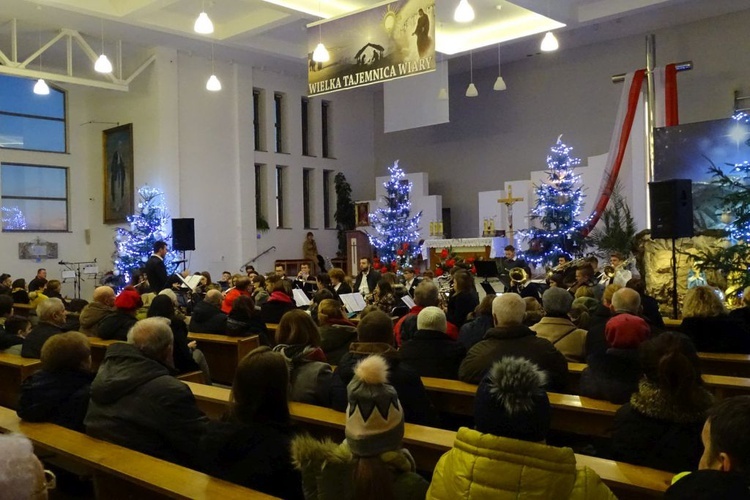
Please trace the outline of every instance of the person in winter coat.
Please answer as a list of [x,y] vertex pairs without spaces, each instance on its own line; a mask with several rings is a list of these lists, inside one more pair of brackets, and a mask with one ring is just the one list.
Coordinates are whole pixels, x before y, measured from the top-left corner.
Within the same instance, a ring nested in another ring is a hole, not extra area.
[[81,332],[89,336],[95,336],[98,325],[105,317],[111,315],[116,311],[114,307],[115,297],[114,290],[108,286],[100,286],[95,289],[93,294],[92,301],[84,307],[79,316],[79,328]]
[[485,339],[474,345],[467,354],[459,369],[459,379],[468,383],[478,384],[495,361],[508,356],[522,357],[530,360],[547,372],[548,390],[560,392],[565,388],[568,369],[564,356],[547,340],[536,336],[535,332],[522,324],[526,308],[525,302],[517,293],[507,293],[493,299],[493,314],[495,327],[486,332]]
[[639,350],[641,364],[644,374],[637,391],[616,413],[612,438],[613,457],[617,460],[657,469],[678,472],[695,469],[702,453],[700,435],[707,413],[713,402],[713,396],[703,387],[699,359],[694,347],[687,337],[676,333],[665,332],[641,344]]
[[414,460],[408,450],[402,448],[404,429],[404,414],[397,391],[388,382],[388,364],[382,356],[374,355],[364,359],[356,366],[354,376],[347,387],[348,410],[346,414],[345,441],[339,445],[329,440],[321,442],[307,436],[295,437],[292,442],[292,455],[295,465],[302,473],[304,494],[307,500],[423,500],[429,484],[416,473]]
[[448,300],[447,311],[446,315],[449,321],[459,328],[466,322],[468,316],[479,304],[478,295],[475,288],[474,277],[470,272],[463,270],[455,272],[453,279],[454,292]]
[[750,354],[750,333],[746,331],[743,325],[727,314],[722,302],[716,294],[714,288],[707,286],[700,286],[688,290],[684,298],[683,315],[680,331],[689,337],[693,342],[698,352]]
[[221,311],[221,306],[223,298],[222,293],[218,290],[209,290],[206,294],[203,300],[199,302],[194,306],[188,327],[189,332],[219,334],[225,334],[226,330],[227,314]]
[[188,467],[197,468],[199,464],[199,443],[206,429],[208,418],[198,409],[194,396],[188,387],[169,373],[172,367],[173,335],[169,326],[162,318],[148,318],[138,322],[128,333],[128,342],[110,345],[91,387],[91,397],[84,423],[88,435]]
[[269,346],[273,345],[272,337],[261,317],[260,311],[256,309],[254,301],[252,297],[244,296],[239,296],[234,302],[226,322],[226,334],[232,336],[238,336],[242,337],[254,335],[258,335],[260,345],[265,345]]
[[266,289],[266,278],[262,275],[256,274],[250,279],[252,280],[253,292],[252,294],[256,307],[260,308],[269,298],[270,295]]
[[31,323],[28,317],[20,316],[10,316],[5,321],[4,328],[0,333],[0,352],[8,354],[21,355],[25,340],[32,328]]
[[292,310],[296,309],[296,305],[293,299],[293,295],[291,282],[284,279],[277,281],[274,285],[268,301],[261,306],[261,318],[265,324],[278,324],[285,313]]
[[82,432],[84,431],[83,421],[88,407],[90,386],[95,376],[91,371],[91,356],[88,338],[80,332],[68,332],[49,338],[42,347],[41,358],[42,369],[24,380],[21,387],[21,393],[17,413],[24,420],[32,422],[49,422]]
[[286,360],[281,354],[272,352],[268,346],[262,346],[250,352],[238,365],[232,388],[230,410],[221,422],[210,422],[206,433],[201,441],[203,469],[208,474],[276,497],[295,500],[303,498],[301,474],[293,467],[290,451],[290,443],[295,434],[290,417],[288,402],[289,376]]
[[[439,291],[436,284],[431,281],[423,281],[415,288],[414,297],[415,306],[410,309],[409,313],[399,319],[393,328],[395,336],[396,345],[400,346],[407,341],[411,339],[417,330],[417,316],[422,309],[429,306],[434,306],[438,307],[440,303]],[[456,340],[459,332],[456,325],[448,321],[446,333],[451,339]]]
[[290,368],[290,400],[326,407],[330,407],[330,393],[332,370],[320,345],[320,337],[317,327],[308,314],[301,310],[291,310],[283,316],[276,331],[276,345],[273,350],[284,355]]
[[233,288],[228,291],[225,296],[221,308],[222,312],[228,315],[231,311],[232,306],[237,297],[244,296],[252,297],[251,286],[251,281],[249,277],[244,276],[237,279]]
[[44,300],[37,308],[37,313],[39,317],[39,323],[35,326],[31,330],[24,341],[22,346],[21,355],[26,358],[40,358],[43,345],[51,337],[65,332],[66,312],[63,304],[58,298]]
[[585,345],[587,332],[579,328],[570,320],[568,315],[574,298],[563,288],[553,287],[545,291],[542,298],[545,314],[538,323],[530,327],[532,331],[536,332],[537,336],[549,340],[565,357],[568,362],[584,363],[586,358]]
[[450,339],[445,333],[447,325],[446,314],[439,308],[430,306],[423,309],[417,317],[418,330],[412,339],[405,343],[398,352],[403,362],[416,370],[421,377],[432,377],[446,379],[457,380],[459,367],[466,353],[465,349],[462,344]]
[[392,319],[380,310],[374,310],[361,319],[357,327],[357,342],[350,343],[349,352],[342,357],[333,375],[331,386],[332,408],[341,411],[346,410],[347,404],[346,388],[353,378],[356,365],[363,359],[376,354],[382,356],[388,364],[390,382],[399,394],[399,398],[404,407],[406,422],[436,427],[440,424],[438,413],[432,404],[429,398],[419,375],[414,369],[403,363],[397,350],[393,346]]
[[126,341],[128,332],[137,321],[136,312],[143,304],[139,294],[133,286],[127,286],[115,299],[115,303],[116,313],[107,316],[100,321],[96,331],[98,337],[107,340],[115,340]]
[[325,299],[320,304],[317,311],[317,315],[321,340],[321,346],[329,363],[333,365],[337,365],[343,356],[349,351],[349,347],[352,342],[356,340],[357,334],[355,325],[351,322],[344,318],[340,301],[333,299]]
[[515,357],[506,357],[494,363],[478,388],[475,400],[475,429],[461,427],[456,436],[454,447],[440,458],[435,468],[427,496],[427,500],[475,500],[532,498],[545,499],[616,499],[613,494],[595,473],[587,467],[578,467],[573,450],[545,445],[545,441],[551,422],[551,405],[544,389],[547,374],[529,360]]
[[492,303],[495,297],[492,295],[486,295],[475,309],[473,313],[473,318],[469,319],[461,326],[457,340],[464,346],[467,351],[477,343],[483,339],[486,331],[494,326],[492,315]]

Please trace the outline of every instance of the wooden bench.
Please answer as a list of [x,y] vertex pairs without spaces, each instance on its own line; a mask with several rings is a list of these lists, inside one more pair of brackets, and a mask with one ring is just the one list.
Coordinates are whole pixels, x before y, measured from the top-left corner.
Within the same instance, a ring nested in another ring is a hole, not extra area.
[[268,499],[272,497],[145,454],[90,437],[84,434],[49,423],[31,423],[21,421],[13,410],[0,408],[0,428],[4,433],[13,432],[23,434],[33,442],[37,454],[50,455],[50,460],[56,463],[69,464],[77,470],[85,470],[93,476],[96,490],[96,498],[117,499],[215,499],[243,499],[247,498]]
[[37,359],[24,358],[19,355],[4,353],[0,352],[0,406],[11,408],[17,408],[20,391],[22,382],[29,376],[41,368],[41,362]]
[[209,367],[212,380],[223,384],[232,385],[238,364],[248,353],[259,346],[258,336],[238,337],[214,334],[196,333],[191,332],[187,335],[189,340],[195,340],[199,348],[205,356]]
[[697,353],[700,359],[702,373],[731,376],[746,378],[750,378],[750,355],[744,354],[712,353]]
[[35,307],[33,307],[29,304],[15,303],[13,305],[13,315],[27,317],[35,311]]
[[123,342],[119,340],[105,340],[98,337],[88,337],[91,349],[92,365],[92,371],[97,372],[102,362],[107,349],[111,345],[118,342]]
[[[669,485],[673,474],[637,466],[589,456],[576,455],[578,464],[587,466],[594,470],[620,499],[632,498],[660,497]],[[404,445],[413,455],[420,471],[431,472],[441,455],[453,447],[456,432],[405,423]],[[290,407],[291,418],[299,425],[318,437],[328,436],[338,442],[344,439],[345,414],[326,408],[300,403],[291,402]],[[212,419],[217,418],[225,412],[228,406],[230,390],[224,388],[188,383],[201,409]]]

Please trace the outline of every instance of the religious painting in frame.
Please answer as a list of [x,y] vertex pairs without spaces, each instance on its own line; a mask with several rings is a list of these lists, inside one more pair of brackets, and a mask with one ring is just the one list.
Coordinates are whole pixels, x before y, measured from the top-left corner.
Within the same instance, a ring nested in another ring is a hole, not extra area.
[[370,226],[369,213],[369,202],[358,202],[355,204],[356,210],[356,226],[359,227]]
[[134,208],[134,196],[133,175],[134,171],[133,142],[133,128],[132,123],[108,129],[103,131],[103,175],[104,223],[114,224],[127,222],[127,216],[132,215]]

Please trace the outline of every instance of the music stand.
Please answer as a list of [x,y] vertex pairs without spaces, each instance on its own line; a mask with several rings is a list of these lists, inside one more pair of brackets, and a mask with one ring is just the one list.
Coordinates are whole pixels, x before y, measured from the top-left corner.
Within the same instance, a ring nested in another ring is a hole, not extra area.
[[478,260],[473,263],[476,268],[478,277],[484,277],[484,283],[488,283],[488,278],[493,277],[499,278],[499,275],[496,263],[493,261],[482,261]]

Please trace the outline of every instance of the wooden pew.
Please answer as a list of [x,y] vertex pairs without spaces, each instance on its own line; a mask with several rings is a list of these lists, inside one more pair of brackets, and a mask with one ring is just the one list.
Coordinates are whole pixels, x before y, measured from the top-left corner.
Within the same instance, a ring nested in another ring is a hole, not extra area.
[[92,365],[92,371],[97,372],[103,360],[107,348],[114,343],[123,342],[119,340],[105,340],[98,337],[88,337],[91,349]]
[[197,333],[191,333],[187,334],[189,340],[195,340],[206,358],[209,367],[212,380],[224,384],[231,385],[239,362],[251,351],[259,346],[258,335],[243,337],[235,337],[224,335]]
[[[652,497],[660,497],[669,485],[673,474],[646,468],[599,458],[580,455],[576,455],[577,462],[594,470],[620,499]],[[441,455],[451,448],[455,439],[455,432],[406,423],[405,428],[404,445],[413,455],[420,471],[431,472]],[[291,402],[290,407],[291,418],[299,425],[318,437],[328,436],[337,441],[343,440],[344,436],[345,414],[329,409],[301,403]],[[216,418],[225,412],[229,402],[230,390],[218,387],[187,383],[193,392],[199,406],[210,418]]]
[[28,317],[36,309],[29,304],[15,303],[13,305],[13,315]]
[[243,499],[247,498],[268,499],[273,497],[207,475],[172,463],[168,462],[52,424],[22,422],[12,410],[0,408],[0,429],[4,432],[16,432],[27,436],[33,443],[37,454],[51,455],[55,463],[67,463],[78,470],[82,469],[91,473],[95,480],[96,497],[116,500],[138,498],[143,500],[156,499]]
[[17,407],[22,382],[29,376],[41,368],[41,362],[37,359],[24,358],[18,355],[12,354],[8,354],[0,352],[0,406],[16,409]]
[[749,378],[750,378],[750,355],[744,354],[708,353],[698,353],[701,364],[702,373]]

